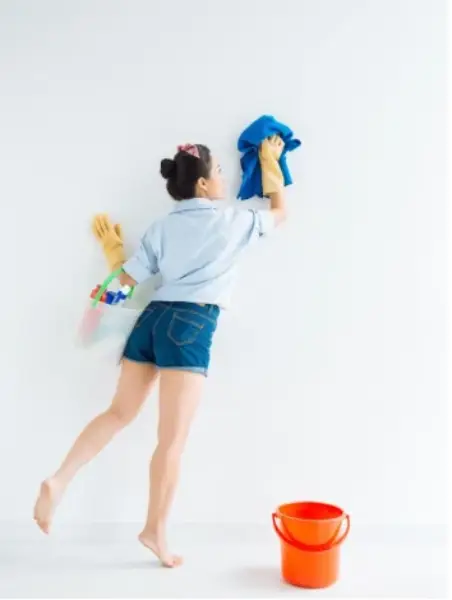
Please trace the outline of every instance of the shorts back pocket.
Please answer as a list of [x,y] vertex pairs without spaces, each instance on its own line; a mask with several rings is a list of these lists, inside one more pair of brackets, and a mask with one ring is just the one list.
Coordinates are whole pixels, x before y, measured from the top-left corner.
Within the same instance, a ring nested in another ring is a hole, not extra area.
[[170,340],[178,346],[182,346],[189,345],[195,342],[195,341],[203,329],[204,328],[204,324],[197,322],[194,317],[177,314],[174,314],[170,322],[168,329],[168,336]]

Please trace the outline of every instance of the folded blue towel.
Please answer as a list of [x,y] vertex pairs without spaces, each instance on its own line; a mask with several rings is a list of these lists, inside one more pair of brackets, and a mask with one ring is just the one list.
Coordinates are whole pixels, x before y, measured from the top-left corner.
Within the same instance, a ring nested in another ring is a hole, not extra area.
[[289,185],[293,182],[287,164],[286,153],[295,149],[301,145],[301,141],[297,139],[293,138],[293,133],[291,129],[285,125],[279,122],[272,116],[265,115],[255,121],[243,131],[238,140],[238,150],[243,153],[240,160],[243,173],[241,186],[237,196],[239,199],[246,200],[255,196],[263,197],[262,180],[261,170],[258,153],[259,146],[264,139],[272,135],[279,135],[285,143],[279,162],[284,179],[284,184]]

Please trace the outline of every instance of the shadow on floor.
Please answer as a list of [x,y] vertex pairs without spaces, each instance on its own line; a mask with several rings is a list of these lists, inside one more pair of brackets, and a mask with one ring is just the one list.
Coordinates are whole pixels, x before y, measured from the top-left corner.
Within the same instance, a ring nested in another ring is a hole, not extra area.
[[[250,566],[248,567],[243,567],[229,571],[227,577],[229,583],[233,581],[235,585],[245,592],[245,590],[250,591],[260,596],[289,595],[299,594],[304,590],[290,586],[282,581],[279,567]],[[309,593],[308,589],[303,591]]]

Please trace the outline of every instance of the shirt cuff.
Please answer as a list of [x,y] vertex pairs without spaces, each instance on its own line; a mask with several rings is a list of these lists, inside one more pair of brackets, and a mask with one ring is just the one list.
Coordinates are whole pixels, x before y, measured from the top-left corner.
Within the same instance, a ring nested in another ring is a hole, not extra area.
[[269,210],[258,210],[256,214],[258,219],[259,227],[259,236],[265,236],[271,233],[275,229],[276,225],[275,217],[273,213]]
[[125,273],[134,279],[137,283],[137,284],[141,283],[150,277],[149,271],[140,261],[137,257],[133,257],[124,263],[122,267]]

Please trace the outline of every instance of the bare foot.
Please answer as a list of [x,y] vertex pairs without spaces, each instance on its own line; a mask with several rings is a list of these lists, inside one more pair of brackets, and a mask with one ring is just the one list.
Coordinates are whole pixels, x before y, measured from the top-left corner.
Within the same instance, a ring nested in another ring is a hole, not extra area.
[[139,541],[148,549],[151,550],[160,561],[163,567],[172,568],[180,566],[183,562],[182,557],[170,554],[167,550],[165,541],[156,534],[147,532],[144,530],[138,537]]
[[55,509],[60,499],[61,491],[59,487],[55,481],[51,479],[47,479],[41,484],[40,493],[36,502],[34,510],[34,519],[42,531],[48,535],[52,520]]

